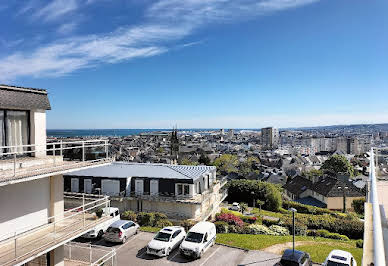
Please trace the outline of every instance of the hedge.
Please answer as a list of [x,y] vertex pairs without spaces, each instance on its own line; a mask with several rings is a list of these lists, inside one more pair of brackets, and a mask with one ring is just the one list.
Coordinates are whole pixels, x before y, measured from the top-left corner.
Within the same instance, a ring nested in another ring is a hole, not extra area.
[[228,223],[227,223],[223,221],[218,221],[214,223],[216,227],[216,232],[219,233],[227,233],[228,231]]
[[359,214],[364,215],[364,205],[366,200],[364,199],[366,198],[359,198],[361,199],[357,199],[353,200],[352,205],[353,208],[356,213]]
[[321,237],[325,238],[334,239],[345,241],[349,241],[350,240],[347,236],[336,233],[331,233],[328,231],[324,229],[319,229],[321,230],[308,230],[307,235],[310,236]]
[[273,211],[277,211],[281,208],[282,204],[282,200],[280,188],[271,183],[254,180],[233,180],[228,183],[228,200],[231,201],[241,202],[241,201],[245,202],[249,204],[259,199],[264,202],[263,209]]
[[334,212],[333,211],[323,208],[307,205],[292,201],[284,201],[283,204],[283,208],[287,210],[291,208],[295,208],[296,209],[298,213],[313,214],[319,215],[326,214],[331,214]]
[[126,211],[122,213],[121,212],[120,218],[126,220],[130,220],[136,222],[137,220],[137,214],[133,211]]
[[172,222],[167,219],[161,219],[157,221],[156,221],[154,226],[157,227],[164,228],[162,227],[172,226],[173,224]]

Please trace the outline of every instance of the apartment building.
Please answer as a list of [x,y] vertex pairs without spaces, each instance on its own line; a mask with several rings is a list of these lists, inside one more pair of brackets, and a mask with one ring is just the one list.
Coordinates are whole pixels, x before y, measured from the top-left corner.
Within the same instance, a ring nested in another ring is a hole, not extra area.
[[261,142],[264,149],[272,150],[277,148],[279,144],[279,133],[278,129],[272,127],[268,127],[266,128],[262,128],[261,131]]
[[64,190],[75,193],[100,193],[111,196],[111,205],[117,207],[122,211],[129,210],[151,212],[160,212],[165,213],[170,219],[186,219],[201,220],[205,219],[219,211],[219,205],[227,197],[227,191],[225,187],[226,180],[218,180],[216,177],[216,167],[212,166],[194,166],[163,164],[139,163],[115,162],[108,165],[74,172],[65,175]]
[[[71,264],[71,260],[66,260],[66,247],[70,241],[88,231],[97,224],[104,221],[107,217],[97,218],[94,213],[96,209],[109,205],[108,197],[101,197],[86,205],[78,206],[77,209],[64,211],[63,174],[74,170],[85,169],[105,164],[109,161],[107,152],[103,158],[91,161],[87,161],[86,151],[99,148],[106,151],[106,142],[101,140],[84,142],[47,142],[46,133],[46,111],[51,109],[46,90],[0,85],[0,232],[0,265],[62,265]],[[67,151],[77,151],[81,153],[78,160],[65,155]]]

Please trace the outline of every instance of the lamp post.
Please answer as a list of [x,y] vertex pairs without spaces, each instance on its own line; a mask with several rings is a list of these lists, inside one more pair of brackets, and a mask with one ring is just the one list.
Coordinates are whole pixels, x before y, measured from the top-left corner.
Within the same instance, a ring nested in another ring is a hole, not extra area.
[[293,233],[293,254],[294,256],[295,248],[295,213],[298,211],[294,208],[291,208],[288,210],[292,212],[293,220],[292,224],[293,230],[292,229]]
[[338,189],[342,189],[343,193],[343,213],[346,213],[346,190],[349,188],[346,186],[338,186]]

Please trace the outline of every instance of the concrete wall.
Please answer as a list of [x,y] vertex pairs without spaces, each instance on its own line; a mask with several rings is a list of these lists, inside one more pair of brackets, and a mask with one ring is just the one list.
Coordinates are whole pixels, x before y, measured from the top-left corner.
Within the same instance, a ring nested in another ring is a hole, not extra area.
[[64,184],[63,177],[62,175],[58,175],[56,176],[52,176],[48,179],[50,179],[50,208],[49,215],[50,217],[55,216],[55,220],[57,220],[63,218],[64,212],[64,199],[63,192]]
[[[0,187],[0,235],[7,233],[15,232],[20,233],[25,231],[28,229],[21,229],[28,226],[32,227],[36,227],[47,223],[50,207],[50,185],[49,178],[45,178],[41,179]],[[6,238],[6,236],[0,236],[0,240]]]
[[[46,114],[44,110],[31,110],[30,113],[30,142],[31,144],[40,145],[45,145],[46,143]],[[42,151],[47,147],[43,146],[39,146],[35,149],[39,151],[35,153],[35,157],[42,157],[46,155],[46,151]]]
[[[331,198],[327,198],[327,208],[331,210],[343,210],[343,197],[329,197]],[[346,197],[346,209],[352,209],[352,204],[353,200],[361,198],[359,197]]]

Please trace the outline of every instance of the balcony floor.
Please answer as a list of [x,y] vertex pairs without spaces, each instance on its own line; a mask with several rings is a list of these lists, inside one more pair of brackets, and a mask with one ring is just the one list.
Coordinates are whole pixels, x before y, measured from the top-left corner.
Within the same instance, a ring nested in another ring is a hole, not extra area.
[[[15,238],[5,240],[0,242],[0,265],[14,265],[20,263],[40,254],[48,252],[56,246],[63,244],[79,236],[93,228],[95,224],[109,220],[110,216],[95,219],[94,214],[85,214],[85,224],[83,224],[83,215],[77,215],[74,217],[68,217],[66,220],[58,222],[55,227],[51,224],[45,225],[37,229],[31,230],[17,236],[16,245],[16,250],[15,247]],[[70,216],[77,213],[70,213],[66,216]]]
[[27,157],[21,158],[17,158],[16,165],[16,170],[14,173],[14,164],[13,159],[0,160],[0,185],[6,185],[9,183],[15,183],[24,179],[37,177],[50,174],[54,175],[59,174],[66,171],[76,170],[80,168],[94,166],[98,165],[112,162],[112,159],[103,159],[96,161],[63,161],[61,156],[48,156],[41,158]]

